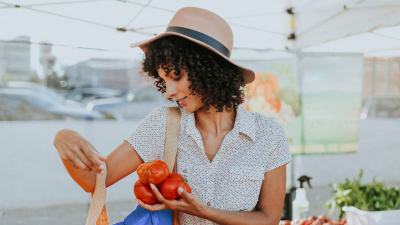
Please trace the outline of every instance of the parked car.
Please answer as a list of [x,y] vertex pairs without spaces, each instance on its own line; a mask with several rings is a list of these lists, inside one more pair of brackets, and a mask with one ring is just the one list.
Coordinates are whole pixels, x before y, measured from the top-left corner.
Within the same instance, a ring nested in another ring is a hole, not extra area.
[[76,119],[84,119],[88,120],[101,119],[107,118],[103,114],[97,111],[88,111],[83,107],[75,107],[66,105],[64,98],[56,92],[42,85],[26,82],[9,82],[7,83],[0,84],[0,121],[7,121],[30,120],[53,120]]
[[142,119],[151,112],[155,108],[159,106],[171,106],[175,104],[169,101],[158,92],[156,87],[147,84],[126,92],[123,97],[101,99],[92,101],[88,103],[87,108],[89,111],[94,110],[99,111],[103,113],[111,116],[118,120],[123,120]]
[[374,118],[400,118],[400,95],[387,95],[383,96],[377,96],[373,98],[372,97],[368,99],[365,103],[362,108],[360,117],[361,119]]
[[124,93],[122,90],[106,88],[77,88],[65,94],[64,96],[67,101],[72,101],[78,104],[86,106],[88,102],[99,99],[108,98],[123,97]]

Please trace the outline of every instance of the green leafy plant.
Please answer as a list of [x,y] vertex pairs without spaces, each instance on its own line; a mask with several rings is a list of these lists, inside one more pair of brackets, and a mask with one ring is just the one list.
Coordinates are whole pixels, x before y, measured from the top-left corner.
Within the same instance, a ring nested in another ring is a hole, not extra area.
[[335,208],[340,208],[339,219],[342,219],[344,212],[342,209],[343,206],[353,206],[359,209],[367,211],[371,211],[394,210],[400,208],[400,188],[387,188],[385,182],[376,182],[374,177],[372,184],[361,184],[361,178],[363,174],[363,170],[361,170],[359,174],[358,178],[354,178],[351,182],[347,177],[344,183],[340,183],[330,184],[330,185],[334,190],[335,196],[331,198],[326,202],[324,206],[330,208],[329,214],[332,215]]

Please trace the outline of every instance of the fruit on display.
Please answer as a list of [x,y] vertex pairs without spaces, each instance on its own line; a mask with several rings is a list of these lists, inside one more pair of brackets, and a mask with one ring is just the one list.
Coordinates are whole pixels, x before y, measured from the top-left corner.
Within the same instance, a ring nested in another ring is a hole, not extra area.
[[345,217],[344,219],[338,221],[334,221],[327,217],[326,218],[326,214],[323,214],[318,217],[314,216],[310,216],[309,218],[304,218],[294,221],[286,220],[280,223],[280,225],[348,225]]

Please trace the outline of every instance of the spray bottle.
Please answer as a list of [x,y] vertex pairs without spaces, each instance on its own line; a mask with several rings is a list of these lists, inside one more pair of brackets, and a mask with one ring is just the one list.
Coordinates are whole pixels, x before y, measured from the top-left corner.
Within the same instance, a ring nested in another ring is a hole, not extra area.
[[296,188],[296,196],[294,202],[293,200],[292,209],[292,219],[295,220],[308,217],[309,206],[309,202],[306,197],[306,191],[304,187],[303,189],[303,183],[306,181],[311,189],[310,180],[312,178],[305,175],[302,175],[298,180],[300,183],[300,188]]

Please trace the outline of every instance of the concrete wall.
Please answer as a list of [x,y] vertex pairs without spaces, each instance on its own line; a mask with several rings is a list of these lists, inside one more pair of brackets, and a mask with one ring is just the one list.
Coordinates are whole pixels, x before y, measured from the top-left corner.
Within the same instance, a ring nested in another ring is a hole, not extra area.
[[[0,210],[26,207],[30,208],[56,205],[82,203],[90,203],[90,195],[83,191],[69,176],[64,167],[52,142],[56,132],[64,127],[75,130],[90,141],[102,154],[107,155],[116,147],[137,127],[138,121],[115,122],[111,121],[88,122],[68,121],[47,121],[43,122],[0,122]],[[306,174],[312,177],[313,189],[308,190],[307,194],[311,205],[309,210],[315,214],[328,211],[324,209],[320,209],[320,205],[330,197],[332,189],[328,185],[332,183],[342,181],[347,177],[356,177],[362,167],[364,171],[363,182],[371,182],[374,175],[378,181],[384,180],[390,185],[400,186],[400,120],[374,120],[361,121],[360,132],[359,149],[357,153],[336,155],[318,155],[298,156],[294,157],[294,178]],[[107,189],[108,191],[107,202],[134,200],[133,187],[134,183],[137,179],[136,175],[131,175]]]
[[[121,122],[105,121],[94,122],[64,121],[53,121],[35,122],[31,121],[29,122],[0,122],[0,209],[8,209],[26,207],[41,207],[53,205],[84,203],[90,202],[90,194],[85,192],[70,178],[63,165],[53,144],[54,136],[58,130],[65,128],[75,130],[90,141],[94,147],[104,155],[108,155],[116,147],[137,127],[138,121]],[[107,201],[116,201],[134,199],[133,186],[137,179],[134,175],[130,175],[108,189]]]

